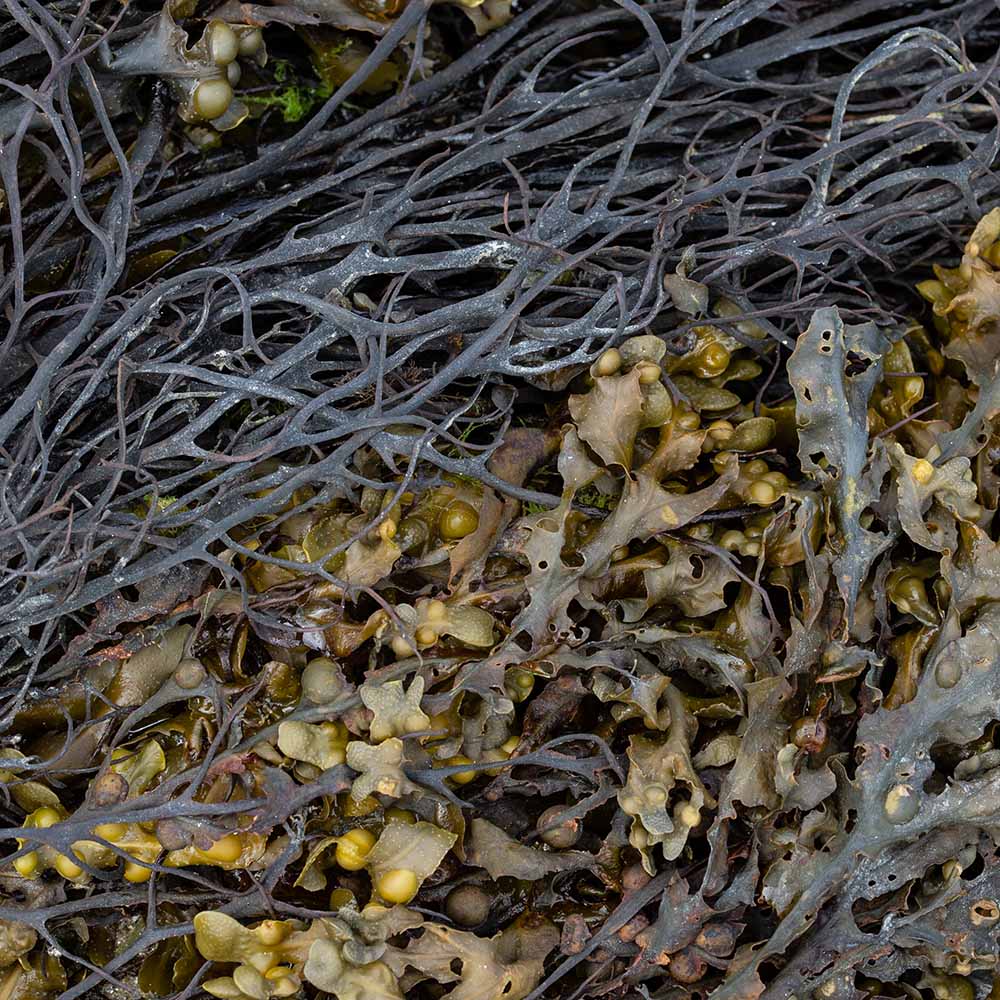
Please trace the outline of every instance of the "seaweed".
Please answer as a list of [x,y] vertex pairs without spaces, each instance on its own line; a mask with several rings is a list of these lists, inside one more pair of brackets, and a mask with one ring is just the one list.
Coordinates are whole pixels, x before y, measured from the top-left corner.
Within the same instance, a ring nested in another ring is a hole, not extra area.
[[997,544],[1000,287],[998,11],[976,0],[732,0],[535,0],[50,3],[10,0],[0,18],[0,398],[0,997],[162,996],[567,1000],[578,997],[894,997],[975,1000],[997,995],[1000,621]]

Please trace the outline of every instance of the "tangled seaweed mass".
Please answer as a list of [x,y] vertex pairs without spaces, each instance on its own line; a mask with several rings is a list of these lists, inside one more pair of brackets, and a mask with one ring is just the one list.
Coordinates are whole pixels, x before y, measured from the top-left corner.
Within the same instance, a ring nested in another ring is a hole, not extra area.
[[253,3],[188,0],[4,0],[0,14],[0,811],[0,1000],[93,997],[385,1000],[996,999],[1000,993],[1000,553],[994,516],[1000,497],[1000,9],[984,0],[287,0]]

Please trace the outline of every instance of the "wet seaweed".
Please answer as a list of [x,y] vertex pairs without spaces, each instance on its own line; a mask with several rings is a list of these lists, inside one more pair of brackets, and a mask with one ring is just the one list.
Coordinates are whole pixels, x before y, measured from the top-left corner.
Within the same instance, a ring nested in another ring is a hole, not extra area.
[[647,2],[632,0],[236,4],[7,1],[0,19],[0,329],[0,668],[5,857],[0,875],[0,996],[353,996],[481,998],[877,995],[979,1000],[996,992],[996,564],[997,271],[998,13],[982,2]]

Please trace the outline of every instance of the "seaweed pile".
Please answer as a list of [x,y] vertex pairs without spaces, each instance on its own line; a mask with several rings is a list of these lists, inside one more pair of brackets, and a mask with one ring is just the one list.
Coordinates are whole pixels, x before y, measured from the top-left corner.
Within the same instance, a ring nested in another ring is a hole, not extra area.
[[162,997],[510,1000],[749,998],[983,1000],[1000,996],[1000,546],[1000,178],[1000,12],[982,1],[800,0],[285,0],[279,3],[7,0],[0,16],[0,285],[3,363],[0,367],[0,999]]

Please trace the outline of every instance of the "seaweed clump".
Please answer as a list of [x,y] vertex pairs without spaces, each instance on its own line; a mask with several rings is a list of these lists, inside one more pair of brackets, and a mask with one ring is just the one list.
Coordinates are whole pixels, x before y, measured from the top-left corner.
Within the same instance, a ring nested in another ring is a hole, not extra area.
[[599,996],[973,1000],[996,996],[1000,902],[1000,579],[997,529],[1000,392],[1000,212],[995,172],[997,14],[971,5],[709,5],[522,2],[207,4],[177,1],[120,7],[14,4],[0,118],[5,254],[0,480],[0,779],[0,998],[147,997],[530,1000]]

